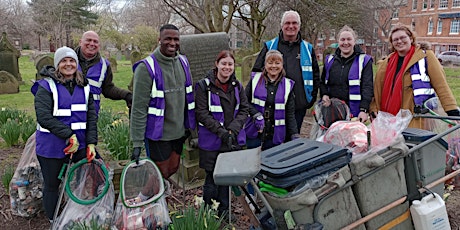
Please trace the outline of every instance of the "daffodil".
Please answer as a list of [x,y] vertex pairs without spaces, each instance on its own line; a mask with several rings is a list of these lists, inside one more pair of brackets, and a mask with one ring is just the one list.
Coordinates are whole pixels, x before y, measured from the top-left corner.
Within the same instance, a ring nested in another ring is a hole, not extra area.
[[220,203],[213,199],[211,199],[212,203],[211,207],[213,210],[217,210],[220,204]]
[[194,197],[195,203],[194,203],[196,207],[202,206],[200,205],[203,203],[204,203],[203,197],[198,197],[196,194]]

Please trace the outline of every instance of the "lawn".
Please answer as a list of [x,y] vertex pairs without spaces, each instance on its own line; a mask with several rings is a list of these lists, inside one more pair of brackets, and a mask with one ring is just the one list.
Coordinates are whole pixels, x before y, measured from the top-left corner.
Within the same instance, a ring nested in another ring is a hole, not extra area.
[[[34,116],[33,96],[30,92],[30,87],[32,86],[32,82],[35,78],[36,70],[29,56],[25,55],[19,58],[19,68],[24,84],[20,86],[20,92],[17,94],[6,94],[0,95],[0,108],[5,107],[9,107],[25,111]],[[117,72],[114,73],[114,81],[115,85],[121,88],[127,89],[132,77],[132,70],[130,61],[123,60],[118,62]],[[445,71],[447,76],[447,80],[456,98],[457,102],[460,102],[460,68],[445,67]],[[109,108],[113,111],[119,113],[127,113],[127,108],[125,103],[123,100],[119,101],[115,101],[103,98],[102,101],[102,108]],[[237,66],[236,73],[237,77],[241,78],[241,68]]]

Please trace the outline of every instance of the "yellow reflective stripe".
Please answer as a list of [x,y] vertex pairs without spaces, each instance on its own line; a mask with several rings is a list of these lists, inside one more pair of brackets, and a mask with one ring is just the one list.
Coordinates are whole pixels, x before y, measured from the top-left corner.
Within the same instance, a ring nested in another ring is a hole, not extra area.
[[90,85],[96,87],[100,88],[102,86],[102,82],[100,81],[96,81],[91,79],[87,79]]
[[285,120],[284,119],[276,120],[275,118],[275,126],[281,126],[285,125]]
[[82,130],[86,129],[86,122],[74,122],[76,123],[71,123],[71,129],[74,130]]
[[195,102],[191,102],[193,103],[188,103],[188,109],[190,110],[195,109]]
[[361,95],[359,94],[350,94],[349,96],[349,100],[361,100]]
[[359,64],[358,67],[359,69],[358,74],[360,80],[362,76],[362,72],[364,65],[363,67],[364,62],[365,54],[361,54],[360,56],[359,54],[359,61],[358,59]]
[[304,80],[304,85],[313,85],[313,80]]
[[261,79],[262,73],[258,72],[257,72],[252,80],[252,98],[251,103],[256,104],[263,107],[265,106],[265,101],[259,100],[261,99],[256,99],[254,96],[256,87],[260,79]]
[[430,88],[420,88],[422,89],[418,89],[414,90],[414,96],[423,95],[430,95],[435,93],[434,89]]
[[262,107],[265,107],[265,101],[255,98],[254,97],[253,95],[252,104],[258,105]]
[[359,86],[360,84],[360,80],[349,80],[349,85],[352,86]]
[[186,89],[186,93],[188,94],[193,92],[193,87],[191,86],[187,86]]
[[158,116],[164,116],[164,111],[163,109],[159,109],[151,107],[149,107],[148,112],[148,114],[150,114]]
[[101,96],[97,94],[93,94],[93,98],[95,101],[99,101],[101,98]]
[[71,111],[86,111],[87,105],[85,104],[72,104],[71,107]]
[[312,72],[312,66],[302,66],[302,71],[305,71]]
[[277,103],[275,103],[275,110],[285,110],[285,104]]

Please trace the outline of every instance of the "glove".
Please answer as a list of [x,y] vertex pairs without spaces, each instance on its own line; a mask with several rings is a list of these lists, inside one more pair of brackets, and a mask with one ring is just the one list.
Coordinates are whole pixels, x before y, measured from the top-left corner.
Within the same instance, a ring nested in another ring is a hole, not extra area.
[[88,162],[90,162],[95,158],[96,154],[95,145],[93,144],[88,144],[87,146],[86,155]]
[[300,135],[298,134],[292,134],[291,136],[291,140],[299,139],[300,137]]
[[126,104],[128,108],[131,108],[132,104],[132,100],[133,98],[132,93],[128,93],[125,98]]
[[256,127],[258,130],[259,131],[263,131],[265,123],[264,118],[261,113],[255,113],[257,114],[253,115],[254,123]]
[[229,131],[225,133],[224,133],[221,138],[222,142],[223,145],[227,145],[226,146],[229,150],[233,150],[236,149],[236,146],[232,143],[236,142],[236,138],[235,134]]
[[460,116],[460,112],[457,108],[456,110],[452,110],[446,111],[447,115],[450,116]]
[[66,144],[67,146],[64,150],[64,152],[67,156],[67,154],[71,154],[75,153],[78,149],[79,145],[78,138],[77,140],[76,134],[72,134],[72,136],[66,140]]
[[136,160],[136,164],[139,164],[139,159],[141,151],[141,147],[135,147],[133,150],[133,152],[131,156],[131,160]]

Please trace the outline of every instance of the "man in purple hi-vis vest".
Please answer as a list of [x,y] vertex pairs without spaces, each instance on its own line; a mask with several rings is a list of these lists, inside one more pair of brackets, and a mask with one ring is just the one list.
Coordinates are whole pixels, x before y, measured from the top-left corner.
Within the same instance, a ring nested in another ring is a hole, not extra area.
[[183,144],[190,134],[190,129],[194,129],[196,125],[195,118],[195,105],[192,87],[192,79],[188,61],[185,56],[178,53],[180,43],[179,38],[179,30],[175,25],[167,24],[160,28],[159,45],[150,56],[136,63],[133,67],[134,74],[133,83],[133,100],[130,123],[130,133],[134,148],[132,159],[138,159],[142,148],[145,144],[147,154],[158,166],[164,178],[168,178],[178,170]]
[[125,100],[129,109],[131,107],[132,99],[132,93],[128,90],[116,87],[113,82],[113,75],[110,63],[106,59],[102,57],[99,51],[100,47],[99,37],[97,33],[93,31],[88,31],[83,34],[78,47],[75,50],[79,60],[79,64],[78,68],[88,80],[94,100],[97,114],[99,112],[100,106],[101,93],[106,98],[114,100]]

